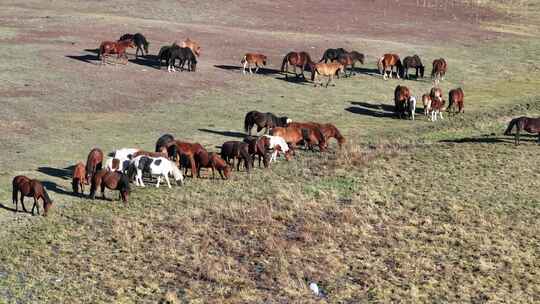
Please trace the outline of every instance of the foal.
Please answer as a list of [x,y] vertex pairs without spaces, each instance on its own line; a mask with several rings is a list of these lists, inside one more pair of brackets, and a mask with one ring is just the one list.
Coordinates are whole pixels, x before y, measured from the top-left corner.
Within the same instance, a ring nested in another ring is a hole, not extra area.
[[20,175],[13,178],[12,184],[13,188],[12,193],[12,200],[15,205],[17,212],[18,210],[18,195],[19,191],[21,194],[20,198],[22,207],[24,212],[28,212],[27,211],[24,204],[24,197],[33,197],[34,203],[31,212],[34,216],[34,209],[37,209],[38,216],[40,214],[39,209],[38,200],[41,198],[43,202],[43,210],[44,208],[43,216],[47,216],[48,211],[53,203],[41,182],[37,180],[29,178],[25,176]]
[[84,184],[88,185],[88,182],[86,178],[86,171],[85,166],[82,162],[78,162],[74,168],[73,170],[72,179],[72,188],[74,193],[78,194],[79,192],[79,186],[81,190],[81,194],[84,194]]
[[248,53],[242,58],[241,63],[243,66],[243,74],[246,74],[246,68],[248,68],[250,74],[253,74],[251,67],[254,65],[256,66],[255,73],[257,73],[260,67],[261,66],[265,66],[267,63],[267,58],[265,55],[261,54],[252,53]]

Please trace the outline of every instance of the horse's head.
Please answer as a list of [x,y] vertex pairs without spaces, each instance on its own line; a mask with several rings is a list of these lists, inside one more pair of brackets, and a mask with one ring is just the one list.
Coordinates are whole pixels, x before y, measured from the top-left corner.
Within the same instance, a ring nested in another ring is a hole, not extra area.
[[53,201],[50,198],[47,192],[46,191],[45,187],[43,187],[44,205],[43,204],[44,211],[43,216],[47,216],[47,214],[49,210],[52,206],[53,205]]
[[223,173],[226,179],[229,179],[231,175],[231,173],[232,171],[230,166],[229,165],[225,165],[225,167],[223,169]]
[[172,174],[174,178],[178,185],[178,181],[180,181],[180,184],[183,184],[183,175],[180,169],[176,166],[175,162],[171,161],[170,160],[170,165],[172,168]]

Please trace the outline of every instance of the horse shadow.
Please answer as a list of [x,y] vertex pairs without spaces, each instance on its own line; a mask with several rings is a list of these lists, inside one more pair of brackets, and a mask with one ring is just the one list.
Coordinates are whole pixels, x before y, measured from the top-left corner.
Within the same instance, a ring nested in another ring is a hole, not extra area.
[[394,108],[393,106],[382,104],[378,105],[364,102],[350,102],[352,106],[345,109],[347,111],[355,114],[364,115],[375,117],[379,117],[390,118],[395,117]]
[[159,65],[159,60],[158,56],[154,55],[144,55],[133,59],[129,60],[132,64],[133,63],[151,68],[158,69],[162,69]]
[[38,167],[37,171],[45,174],[50,176],[60,178],[64,180],[68,180],[72,177],[72,173],[75,166],[76,165],[72,165],[62,169],[61,168],[45,167]]
[[231,131],[220,131],[207,129],[201,128],[197,130],[204,132],[221,135],[224,136],[229,137],[244,138],[246,135],[244,133]]
[[[454,139],[440,140],[439,143],[485,143],[489,144],[502,143],[514,144],[514,137],[492,137],[496,134],[487,134],[477,137],[469,137]],[[537,135],[523,134],[519,136],[530,135],[524,137],[530,137],[527,139],[521,138],[520,141],[531,142],[537,142]]]
[[373,68],[355,67],[352,71],[354,76],[354,73],[361,74],[363,74],[375,77],[382,77],[378,69]]
[[72,55],[66,55],[65,57],[72,59],[81,61],[86,63],[93,64],[99,64],[98,60],[96,56],[97,55],[84,54],[86,55],[78,55],[80,56]]
[[74,193],[72,191],[68,191],[64,189],[54,182],[48,181],[43,181],[42,183],[44,187],[45,187],[47,191],[51,191],[57,194],[64,195],[66,195],[74,197],[79,197],[77,198],[83,197],[83,195]]
[[301,76],[300,77],[292,76],[287,77],[283,76],[277,76],[279,77],[275,77],[275,79],[287,82],[288,83],[300,85],[306,85],[310,83],[307,78],[305,78]]
[[[264,67],[260,67],[256,74],[253,67],[252,69],[253,71],[253,75],[273,75],[278,74],[281,72],[278,70]],[[243,67],[242,66],[224,65],[214,65],[214,67],[225,70],[230,71],[242,71]],[[247,71],[246,69],[246,73],[249,73],[248,69]]]
[[[12,207],[7,207],[9,206],[2,204],[4,203],[0,203],[0,208],[2,209],[16,213],[16,212],[20,212],[24,213],[21,206],[21,209],[17,210],[16,209]],[[25,205],[26,207],[26,204]]]

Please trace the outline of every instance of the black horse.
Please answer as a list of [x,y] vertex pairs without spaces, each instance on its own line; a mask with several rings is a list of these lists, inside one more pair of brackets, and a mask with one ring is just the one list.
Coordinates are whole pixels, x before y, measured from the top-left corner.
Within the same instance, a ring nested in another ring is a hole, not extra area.
[[171,48],[178,47],[179,47],[177,44],[173,43],[172,45],[168,45],[161,47],[157,57],[159,61],[159,66],[161,70],[162,62],[165,61],[167,66],[169,65],[170,52]]
[[408,79],[409,79],[408,69],[411,68],[415,68],[416,70],[416,77],[418,80],[419,74],[422,79],[424,76],[424,66],[421,61],[420,57],[417,55],[412,55],[414,56],[409,56],[405,57],[403,61],[404,73],[404,77]]
[[244,122],[244,128],[245,132],[251,135],[251,130],[255,124],[257,127],[257,132],[259,132],[264,128],[266,128],[265,133],[268,133],[269,129],[276,127],[285,127],[292,121],[288,117],[284,116],[285,117],[278,117],[271,113],[270,112],[264,113],[256,111],[251,111],[246,114]]
[[135,55],[137,59],[138,57],[139,49],[141,53],[141,56],[148,55],[149,51],[148,50],[149,44],[145,37],[141,33],[137,33],[135,34],[125,34],[121,36],[118,40],[118,41],[127,40],[131,40],[137,47]]
[[174,143],[174,137],[170,134],[165,134],[158,138],[158,139],[156,143],[155,152],[162,152],[163,148],[165,148],[170,159],[176,159],[177,155],[177,149],[175,144]]
[[[184,70],[184,66],[187,62],[188,66],[188,71],[195,72],[196,68],[197,61],[195,55],[191,49],[186,47],[178,47],[174,44],[169,50],[168,67],[169,71],[174,71],[174,65],[177,58],[180,61],[179,66],[182,72]],[[161,64],[161,58],[160,60],[160,66]]]
[[342,48],[339,48],[335,49],[327,49],[324,53],[320,61],[318,62],[320,62],[324,61],[326,64],[329,60],[331,62],[335,60],[338,60],[339,56],[343,54],[345,54],[348,52],[344,49]]

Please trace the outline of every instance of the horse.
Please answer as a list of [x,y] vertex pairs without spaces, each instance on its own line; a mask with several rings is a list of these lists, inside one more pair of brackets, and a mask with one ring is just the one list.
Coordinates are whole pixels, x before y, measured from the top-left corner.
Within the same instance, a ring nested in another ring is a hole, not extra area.
[[270,112],[263,113],[254,110],[249,112],[245,115],[244,124],[244,128],[245,132],[251,135],[251,130],[255,124],[257,127],[257,133],[261,131],[264,127],[265,131],[265,134],[269,132],[269,130],[275,127],[284,127],[293,121],[286,116],[279,117]]
[[431,115],[431,116],[430,120],[434,122],[435,121],[437,120],[437,114],[439,114],[441,121],[443,118],[442,113],[445,109],[444,107],[445,101],[441,99],[432,99],[429,111]]
[[[169,49],[168,68],[168,72],[175,72],[174,65],[177,58],[180,62],[179,64],[180,70],[183,71],[185,63],[189,64],[188,65],[188,71],[195,72],[196,70],[197,60],[194,53],[190,48],[186,47],[172,47]],[[160,63],[161,65],[161,58]]]
[[112,172],[117,171],[122,172],[125,165],[126,169],[128,164],[121,164],[120,160],[113,157],[109,157],[105,162],[105,169]]
[[34,209],[37,209],[37,214],[40,215],[38,200],[41,199],[43,203],[43,216],[47,216],[49,210],[53,203],[48,194],[45,188],[42,183],[37,180],[29,178],[25,176],[20,175],[13,178],[12,183],[13,190],[12,191],[12,201],[16,208],[16,211],[18,211],[18,193],[21,193],[20,199],[22,207],[24,212],[28,212],[27,211],[24,204],[24,197],[33,197],[34,203],[31,212],[34,216]]
[[249,153],[251,157],[252,161],[252,167],[254,167],[255,156],[258,156],[258,160],[259,168],[261,167],[261,159],[265,168],[267,168],[269,165],[268,153],[270,148],[270,139],[264,136],[258,137],[254,137],[250,136],[243,139],[243,141],[249,145]]
[[293,150],[289,148],[289,147],[285,139],[279,136],[264,135],[263,137],[267,138],[269,143],[269,148],[274,150],[270,158],[270,162],[274,162],[277,161],[277,157],[279,154],[279,152],[283,152],[286,160],[289,161],[292,157]]
[[392,78],[393,70],[394,67],[396,67],[396,75],[398,80],[402,75],[403,77],[403,71],[404,69],[401,61],[399,56],[396,54],[384,54],[383,56],[379,58],[377,65],[378,65],[379,72],[383,75],[383,79],[387,81],[387,78],[386,73],[388,68],[390,68],[390,78]]
[[[314,82],[314,86],[317,87],[317,83],[319,80],[319,75],[325,76],[329,77],[325,87],[327,88],[332,81],[335,74],[339,79],[339,72],[344,72],[344,65],[338,62],[336,63],[317,63],[313,66],[312,70],[311,79]],[[321,88],[323,86],[322,81],[320,83]],[[315,81],[316,75],[317,77],[317,81]]]
[[339,48],[335,49],[328,49],[324,52],[322,57],[319,63],[324,61],[324,63],[327,63],[328,61],[332,62],[339,59],[338,58],[343,54],[345,54],[348,52],[344,49],[342,48]]
[[410,97],[407,101],[406,107],[407,105],[407,111],[411,120],[415,121],[416,104],[417,102],[416,97],[412,96],[410,96]]
[[194,54],[198,57],[200,57],[201,52],[201,48],[199,44],[189,38],[188,38],[182,42],[182,47],[191,49]]
[[511,131],[515,126],[517,129],[515,135],[515,145],[519,145],[520,141],[520,133],[522,129],[529,133],[538,133],[538,142],[540,145],[540,118],[533,118],[522,116],[523,117],[516,118],[511,120],[507,128],[504,133],[504,135],[511,135]]
[[198,172],[198,176],[200,176],[200,172],[201,168],[212,168],[212,178],[215,179],[215,170],[217,170],[220,175],[222,179],[229,179],[231,175],[231,168],[217,153],[211,152],[207,155],[206,162],[202,162],[200,159],[196,159],[197,163]]
[[447,63],[445,59],[441,58],[437,59],[435,59],[432,64],[432,70],[431,77],[434,81],[436,85],[437,84],[440,83],[438,82],[444,80],[444,77],[447,70]]
[[359,53],[355,51],[351,51],[351,52],[340,54],[337,59],[338,62],[344,65],[345,72],[345,76],[347,76],[346,73],[347,66],[350,66],[350,70],[349,77],[352,76],[353,72],[355,68],[355,63],[357,62],[361,62],[359,63],[364,64],[365,56],[364,54]]
[[326,141],[331,138],[335,138],[338,142],[338,146],[341,148],[344,143],[345,145],[346,139],[342,136],[340,132],[336,126],[330,123],[325,123],[327,124],[320,124],[318,125]]
[[416,55],[405,57],[403,61],[404,75],[405,78],[409,79],[409,75],[408,72],[409,68],[414,68],[416,71],[416,78],[418,79],[419,75],[422,79],[424,76],[424,70],[425,68],[419,56],[415,54]]
[[399,118],[403,118],[407,109],[406,110],[406,105],[409,100],[411,96],[411,92],[406,86],[397,85],[394,92],[395,112],[398,117]]
[[[194,178],[197,171],[195,156],[202,151],[206,153],[208,152],[198,143],[192,143],[184,142],[177,140],[174,141],[178,155],[178,162],[180,161],[180,157],[185,157],[189,161],[189,165],[191,170],[191,177]],[[186,165],[186,174],[188,169]]]
[[311,59],[310,55],[306,52],[288,52],[283,59],[281,67],[281,73],[285,73],[286,80],[288,79],[289,65],[293,66],[296,78],[299,78],[299,74],[297,74],[296,68],[300,66],[302,78],[306,79],[305,78],[304,71],[309,65],[310,69],[314,64],[314,63]]
[[177,48],[181,47],[179,46],[175,43],[171,44],[173,45],[169,45],[163,46],[161,47],[157,57],[159,61],[159,69],[161,69],[162,63],[164,61],[165,61],[167,66],[169,65],[170,52],[171,48]]
[[432,99],[430,95],[431,94],[423,94],[422,97],[422,101],[424,109],[424,115],[427,116],[430,112],[431,105]]
[[145,155],[141,155],[134,158],[130,163],[128,176],[131,178],[135,177],[135,185],[145,187],[142,177],[145,172],[150,174],[152,176],[157,176],[157,180],[156,187],[159,188],[160,181],[163,176],[169,188],[171,188],[169,177],[170,173],[177,183],[183,184],[183,177],[182,173],[175,163],[164,157],[150,157]]
[[440,102],[442,99],[442,89],[438,87],[432,87],[429,94],[431,99],[438,99]]
[[286,127],[278,127],[271,130],[271,135],[276,136],[280,136],[290,145],[293,150],[295,149],[297,144],[301,142],[307,143],[308,148],[312,148],[314,144],[317,144],[321,152],[325,151],[327,147],[326,140],[319,127],[313,128],[312,126],[298,127],[293,127],[290,126]]
[[109,154],[114,159],[118,160],[117,162],[113,161],[107,161],[106,166],[107,170],[112,171],[119,171],[125,173],[128,167],[131,160],[137,152],[142,151],[137,148],[122,148],[116,150]]
[[127,204],[130,190],[129,179],[127,175],[121,172],[113,172],[105,170],[99,170],[93,177],[91,183],[90,195],[90,199],[95,199],[95,194],[99,185],[102,194],[102,198],[105,199],[105,188],[112,190],[117,190],[120,192],[120,196],[123,202]]
[[249,174],[252,162],[251,157],[249,153],[249,146],[247,143],[238,141],[228,141],[223,143],[221,147],[221,152],[220,154],[222,159],[224,160],[234,168],[235,160],[238,160],[237,165],[237,171],[239,171],[241,162],[243,161],[247,172]]
[[86,167],[86,177],[87,181],[91,181],[94,174],[98,171],[102,169],[103,155],[103,151],[98,148],[93,148],[89,153],[87,158]]
[[135,55],[137,59],[138,58],[138,54],[140,50],[142,56],[147,55],[148,55],[149,51],[148,50],[149,44],[144,35],[140,33],[136,33],[134,34],[125,34],[121,36],[118,40],[118,42],[125,40],[131,40],[135,44],[136,48],[137,46]]
[[117,60],[124,56],[125,60],[125,64],[127,64],[128,60],[126,49],[135,47],[132,40],[124,40],[117,42],[109,41],[105,41],[100,44],[99,50],[97,56],[97,60],[102,59],[102,64],[106,64],[106,57],[111,54],[117,54]]
[[241,63],[243,66],[243,74],[246,74],[246,68],[248,68],[250,74],[253,74],[251,67],[252,65],[256,65],[255,73],[257,73],[259,69],[260,66],[265,66],[267,63],[267,58],[265,55],[261,54],[252,53],[248,53],[242,58]]
[[[312,122],[296,122],[291,124],[287,127],[298,129],[302,131],[303,143],[309,150],[313,150],[313,145],[319,144],[324,141],[324,146],[319,146],[320,150],[322,151],[326,149],[326,142],[327,138],[322,131],[321,124]],[[308,130],[308,132],[305,131]]]
[[457,88],[449,91],[449,103],[448,108],[449,110],[453,108],[455,113],[455,107],[457,107],[457,113],[464,113],[464,93],[462,89],[463,88]]
[[84,194],[84,184],[88,185],[88,181],[86,178],[86,171],[85,166],[82,162],[78,162],[75,166],[73,170],[72,177],[72,188],[74,193],[78,194],[79,192],[79,186],[81,190],[81,194]]

